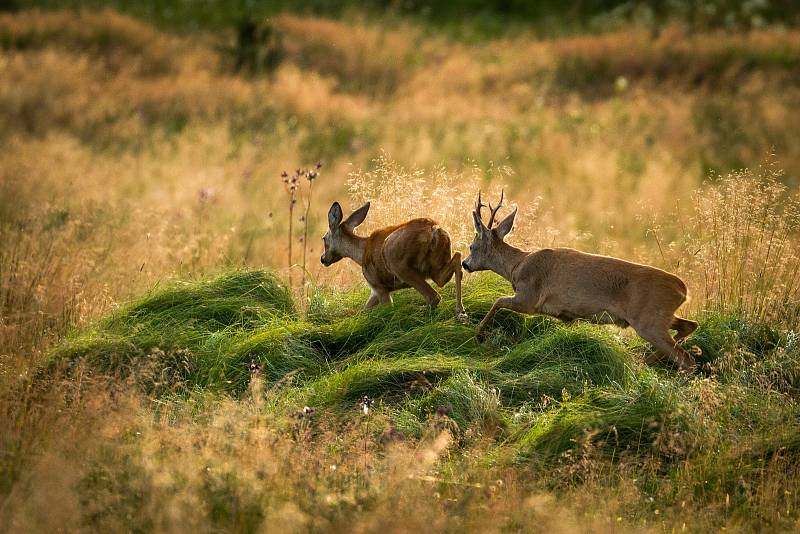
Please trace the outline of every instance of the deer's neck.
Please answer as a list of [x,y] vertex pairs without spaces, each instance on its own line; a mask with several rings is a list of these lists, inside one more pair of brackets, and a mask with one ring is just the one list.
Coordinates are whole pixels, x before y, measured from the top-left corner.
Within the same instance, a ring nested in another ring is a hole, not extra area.
[[512,278],[515,269],[528,254],[528,253],[504,242],[500,242],[495,248],[495,252],[492,256],[492,261],[491,270],[495,272],[513,284]]
[[343,256],[351,259],[359,265],[363,265],[367,241],[367,238],[361,237],[354,234],[346,233],[343,236],[343,248],[342,246]]

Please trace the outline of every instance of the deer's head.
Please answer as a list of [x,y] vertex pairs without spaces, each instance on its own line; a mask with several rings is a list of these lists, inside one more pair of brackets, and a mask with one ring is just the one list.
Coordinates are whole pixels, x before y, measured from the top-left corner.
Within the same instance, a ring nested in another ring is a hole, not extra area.
[[371,204],[368,202],[353,212],[347,219],[343,221],[343,214],[341,206],[338,202],[334,202],[331,207],[328,214],[328,219],[329,229],[323,237],[324,251],[320,259],[323,265],[329,266],[347,256],[351,253],[351,248],[353,240],[353,230],[365,220]]
[[472,272],[491,269],[492,259],[495,254],[495,249],[512,230],[517,208],[495,227],[493,227],[497,213],[502,206],[504,196],[502,192],[500,200],[496,207],[488,206],[491,212],[488,224],[484,224],[482,217],[481,209],[486,206],[481,202],[481,195],[479,191],[475,207],[472,213],[476,234],[470,247],[470,254],[462,263],[463,268],[468,272]]

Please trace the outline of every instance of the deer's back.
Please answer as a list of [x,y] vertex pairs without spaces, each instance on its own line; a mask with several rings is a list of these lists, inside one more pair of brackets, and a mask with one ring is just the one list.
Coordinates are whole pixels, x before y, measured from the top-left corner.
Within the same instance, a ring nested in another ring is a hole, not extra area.
[[429,278],[433,267],[450,260],[450,238],[446,231],[440,228],[436,222],[427,218],[417,218],[402,224],[386,227],[375,231],[368,237],[362,269],[368,282],[390,288],[407,287],[394,276],[393,266],[403,263]]
[[685,299],[687,290],[683,281],[675,275],[654,267],[607,256],[591,254],[567,248],[541,249],[528,255],[514,273],[515,287],[519,286],[518,291],[523,288],[540,299],[557,299],[562,298],[576,306],[588,309],[597,306],[607,309],[611,305],[620,308],[620,313],[634,311],[650,302],[657,305],[678,307]]

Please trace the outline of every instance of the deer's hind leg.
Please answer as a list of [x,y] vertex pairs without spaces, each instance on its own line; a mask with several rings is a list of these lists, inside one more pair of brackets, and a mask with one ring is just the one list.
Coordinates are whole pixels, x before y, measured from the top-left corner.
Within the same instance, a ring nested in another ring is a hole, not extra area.
[[670,325],[670,329],[674,329],[678,332],[674,338],[675,343],[678,344],[682,343],[698,326],[697,322],[674,316],[674,317]]
[[401,280],[422,294],[428,305],[433,308],[437,306],[441,299],[439,295],[428,283],[424,275],[410,267],[404,266],[394,270],[394,274]]
[[[695,360],[693,356],[678,346],[676,342],[669,333],[667,328],[668,324],[654,323],[648,323],[643,325],[639,324],[633,324],[634,328],[639,335],[653,345],[659,355],[666,357],[677,365],[682,371],[688,371],[695,367]],[[648,360],[648,365],[655,362],[652,360]]]
[[461,266],[461,256],[460,252],[455,252],[450,261],[443,266],[438,272],[432,274],[432,279],[439,287],[443,287],[454,275],[455,279],[455,296],[456,302],[455,309],[456,317],[460,320],[466,319],[466,314],[463,307],[462,296],[462,282],[463,274]]

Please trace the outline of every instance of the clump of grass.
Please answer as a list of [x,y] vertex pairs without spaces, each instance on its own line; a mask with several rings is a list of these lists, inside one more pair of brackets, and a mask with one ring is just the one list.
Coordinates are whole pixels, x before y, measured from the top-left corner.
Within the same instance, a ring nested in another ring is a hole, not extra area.
[[224,389],[242,391],[246,385],[240,382],[248,362],[234,359],[242,369],[220,356],[233,353],[231,347],[241,330],[286,320],[296,312],[288,288],[272,274],[264,271],[236,271],[213,279],[194,282],[176,282],[165,288],[152,290],[150,294],[110,315],[82,334],[69,339],[53,353],[50,366],[57,368],[64,363],[73,365],[78,361],[109,373],[127,376],[147,369],[147,384],[152,385],[153,380],[163,381],[168,376],[179,384],[166,384],[171,391],[174,386],[212,386],[219,381]]
[[732,312],[723,314],[706,313],[699,317],[699,326],[692,337],[692,344],[701,349],[700,361],[708,363],[713,362],[738,347],[753,354],[765,355],[782,345],[784,336],[770,324],[746,319],[740,315]]
[[744,170],[716,179],[694,195],[694,210],[685,233],[686,244],[681,249],[695,252],[684,259],[687,270],[692,271],[702,294],[698,296],[706,309],[733,312],[759,324],[768,323],[793,328],[800,319],[796,302],[800,299],[800,254],[797,246],[800,229],[800,199],[781,182],[783,175],[770,160],[756,171]]
[[588,440],[601,447],[606,455],[617,456],[625,454],[651,454],[658,434],[664,422],[675,409],[675,405],[669,402],[667,393],[651,385],[640,389],[626,390],[605,388],[588,390],[577,397],[566,396],[560,401],[555,401],[556,406],[538,417],[531,428],[524,433],[519,440],[519,453],[522,458],[552,460],[566,452],[578,448]]
[[428,415],[433,414],[450,418],[456,423],[458,429],[465,430],[471,426],[475,426],[483,431],[490,434],[501,430],[507,423],[499,390],[474,372],[465,370],[455,372],[447,379],[440,382],[419,403],[418,411],[421,419]]
[[295,305],[287,288],[278,278],[268,271],[244,270],[223,274],[214,278],[197,282],[175,282],[163,289],[156,288],[148,295],[112,316],[107,324],[109,330],[124,331],[132,326],[138,328],[144,324],[171,329],[177,327],[196,326],[213,331],[232,326],[251,326],[273,315],[290,316],[296,313]]
[[[516,365],[513,372],[506,371],[502,374],[503,379],[499,384],[504,398],[510,401],[517,402],[547,398],[558,398],[563,394],[576,395],[592,387],[603,386],[620,389],[629,383],[637,365],[629,353],[620,359],[620,353],[613,355],[610,360],[603,360],[610,355],[602,346],[587,350],[584,345],[576,358],[566,358],[565,360],[542,358],[544,348],[558,338],[557,334],[541,344],[524,346],[520,351],[531,351],[532,358],[527,360],[527,365],[520,365],[519,351],[506,361],[501,361],[500,365]],[[597,341],[593,340],[588,343],[589,347]]]
[[440,354],[436,355],[416,356],[401,359],[386,357],[360,361],[356,359],[338,371],[323,376],[308,385],[308,393],[312,403],[329,406],[340,406],[354,402],[365,395],[396,400],[403,398],[420,376],[430,377],[429,380],[437,380],[458,371],[470,368],[470,363],[461,358],[450,355]]
[[292,377],[316,376],[326,368],[326,356],[301,332],[308,327],[302,324],[295,324],[280,322],[254,331],[239,332],[226,349],[231,352],[223,358],[218,358],[219,376],[230,377],[230,373],[226,373],[224,367],[238,370],[238,380],[234,381],[240,385],[239,392],[246,386],[249,379],[246,372],[248,362],[258,365],[264,377],[272,383]]

